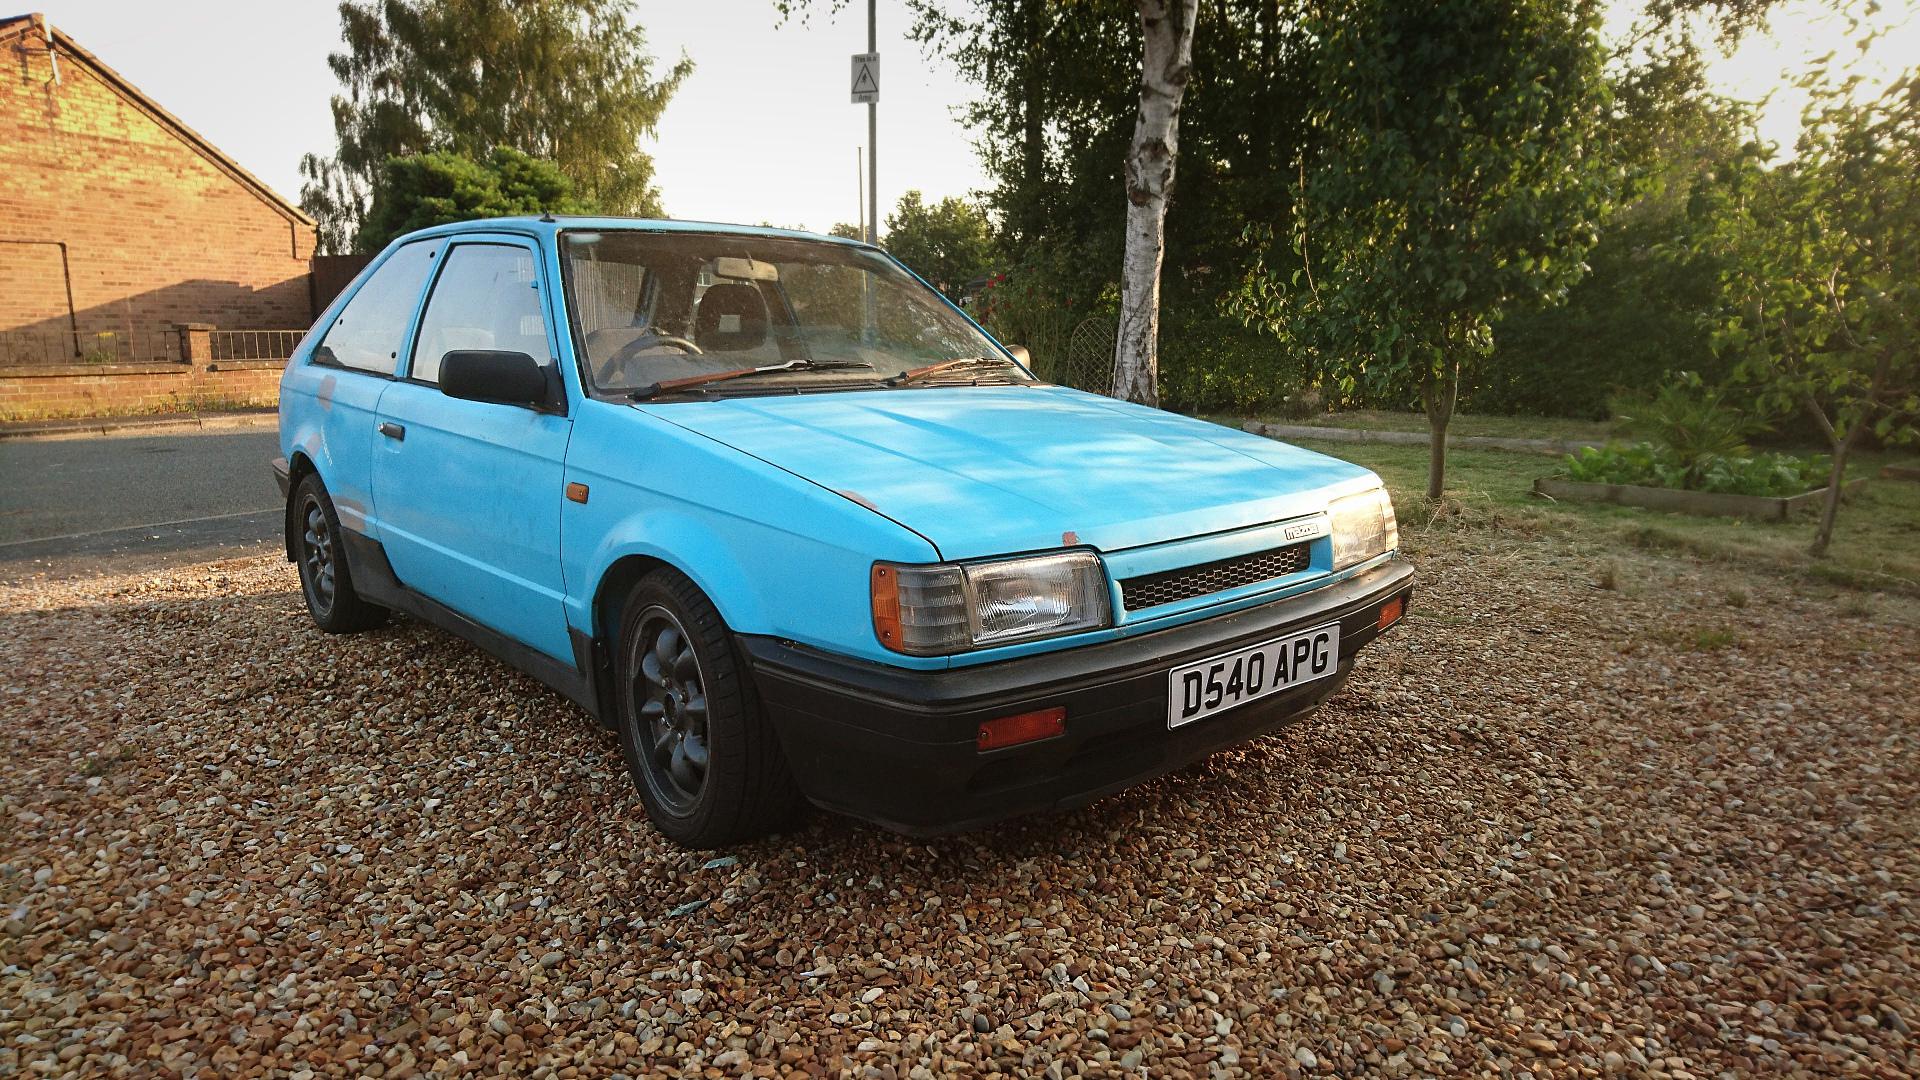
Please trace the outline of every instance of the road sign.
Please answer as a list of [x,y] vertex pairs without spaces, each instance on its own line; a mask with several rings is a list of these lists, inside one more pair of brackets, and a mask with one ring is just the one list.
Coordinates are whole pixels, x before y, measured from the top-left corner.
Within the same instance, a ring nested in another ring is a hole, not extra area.
[[851,100],[853,104],[876,103],[879,93],[880,58],[877,52],[852,55],[851,72]]

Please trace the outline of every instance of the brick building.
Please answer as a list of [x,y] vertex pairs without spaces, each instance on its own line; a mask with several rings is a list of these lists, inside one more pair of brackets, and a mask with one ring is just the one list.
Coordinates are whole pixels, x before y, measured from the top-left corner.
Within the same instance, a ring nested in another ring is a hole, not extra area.
[[183,362],[181,324],[204,324],[226,329],[304,329],[313,317],[309,264],[316,241],[315,222],[37,14],[0,19],[0,364]]

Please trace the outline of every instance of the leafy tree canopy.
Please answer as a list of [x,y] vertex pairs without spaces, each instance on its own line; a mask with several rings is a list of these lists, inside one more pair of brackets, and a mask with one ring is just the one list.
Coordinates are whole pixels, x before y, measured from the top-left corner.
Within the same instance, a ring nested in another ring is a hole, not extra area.
[[1702,210],[1715,224],[1703,241],[1725,266],[1715,345],[1739,358],[1734,377],[1755,389],[1760,405],[1781,412],[1802,412],[1815,422],[1833,449],[1832,481],[1812,551],[1821,555],[1830,542],[1848,455],[1868,433],[1889,444],[1920,439],[1920,74],[1910,73],[1876,97],[1856,104],[1852,82],[1835,82],[1818,68],[1805,79],[1813,95],[1794,162],[1768,170],[1755,160],[1730,181],[1704,193]]
[[362,251],[377,251],[396,236],[433,225],[472,219],[544,213],[593,213],[593,204],[574,196],[571,182],[554,164],[506,147],[497,147],[481,161],[447,151],[387,159],[376,181],[370,210],[355,243]]
[[1460,383],[1492,348],[1492,324],[1508,308],[1555,302],[1581,275],[1601,221],[1617,196],[1621,170],[1603,138],[1612,99],[1593,10],[1569,10],[1556,0],[1449,0],[1413,6],[1390,0],[1333,0],[1306,18],[1317,48],[1313,124],[1319,145],[1302,165],[1293,244],[1303,263],[1286,278],[1263,268],[1249,275],[1243,311],[1308,351],[1342,385],[1418,386],[1434,432],[1428,495],[1443,491],[1445,434]]
[[949,296],[957,296],[961,286],[990,270],[993,258],[992,227],[984,211],[966,200],[951,196],[929,205],[918,190],[910,190],[900,197],[896,208],[886,219],[885,243],[890,252]]
[[630,0],[343,0],[339,9],[346,50],[328,59],[344,90],[332,100],[337,144],[333,157],[306,156],[301,205],[322,222],[322,247],[342,251],[356,236],[367,211],[376,176],[389,158],[444,151],[480,160],[501,146],[553,162],[580,196],[613,213],[661,215],[651,158],[638,148],[693,65],[684,57],[657,78],[641,29],[630,21]]
[[[1288,0],[1205,0],[1198,7],[1190,81],[1180,113],[1179,168],[1167,220],[1160,352],[1164,400],[1177,409],[1287,409],[1290,394],[1338,403],[1377,402],[1403,408],[1413,387],[1361,378],[1345,390],[1308,350],[1241,323],[1231,301],[1253,265],[1284,283],[1302,265],[1291,231],[1303,165],[1314,162],[1333,130],[1318,122],[1328,101],[1348,91],[1322,62],[1319,29],[1366,13],[1362,6]],[[989,318],[1004,337],[1031,345],[1042,365],[1065,356],[1067,341],[1087,315],[1111,315],[1118,294],[1125,208],[1122,169],[1138,104],[1142,43],[1137,6],[1128,0],[909,0],[915,39],[958,70],[978,94],[961,109],[990,179],[983,202],[996,224],[1006,278]],[[1755,24],[1773,0],[1639,0],[1632,28],[1600,59],[1613,93],[1607,131],[1587,144],[1622,167],[1618,187],[1648,207],[1640,234],[1608,255],[1620,272],[1581,314],[1618,340],[1638,340],[1624,320],[1609,320],[1610,302],[1622,294],[1659,296],[1667,282],[1638,283],[1633,270],[1685,202],[1685,176],[1655,199],[1636,181],[1687,154],[1702,140],[1687,126],[1722,122],[1700,114],[1701,66],[1692,38],[1702,32],[1731,37]],[[795,18],[844,10],[843,0],[789,0],[775,5]],[[1684,311],[1661,321],[1676,344],[1701,345]],[[1685,266],[1672,269],[1697,296],[1713,272]],[[1604,408],[1605,385],[1582,398],[1588,408]],[[1502,311],[1509,318],[1532,314],[1533,305],[1514,302]],[[1247,233],[1247,222],[1275,224],[1272,233]],[[1699,366],[1697,349],[1677,366]],[[1416,16],[1424,5],[1401,4]]]

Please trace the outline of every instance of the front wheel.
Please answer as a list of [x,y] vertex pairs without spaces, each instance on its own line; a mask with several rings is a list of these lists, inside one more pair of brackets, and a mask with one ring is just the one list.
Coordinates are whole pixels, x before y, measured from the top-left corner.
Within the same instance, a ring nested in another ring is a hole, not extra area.
[[715,607],[690,580],[671,570],[660,570],[636,583],[623,608],[616,664],[620,738],[630,772],[657,829],[677,843],[694,848],[717,847],[776,830],[797,820],[803,807],[776,736],[761,709],[749,677],[734,650],[730,632]]

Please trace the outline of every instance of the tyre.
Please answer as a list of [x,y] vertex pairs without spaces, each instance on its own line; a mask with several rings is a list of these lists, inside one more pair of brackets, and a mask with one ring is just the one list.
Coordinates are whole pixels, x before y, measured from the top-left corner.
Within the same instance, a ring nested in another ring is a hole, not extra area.
[[792,779],[776,735],[766,718],[723,618],[705,595],[685,576],[663,568],[637,582],[623,607],[616,656],[616,689],[619,733],[629,770],[656,827],[675,843],[694,848],[718,847],[787,827],[800,820],[805,805]]
[[383,626],[390,614],[388,609],[364,600],[355,592],[341,542],[342,532],[333,504],[317,474],[309,474],[297,484],[291,496],[288,524],[305,600],[314,623],[326,633],[351,633]]

